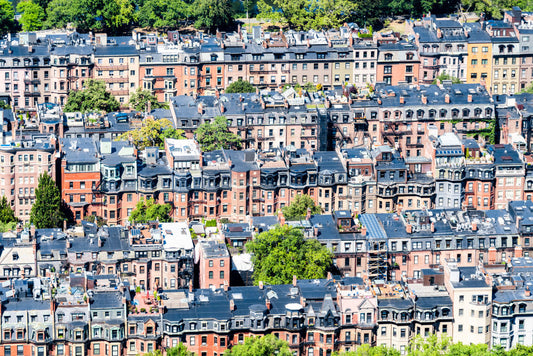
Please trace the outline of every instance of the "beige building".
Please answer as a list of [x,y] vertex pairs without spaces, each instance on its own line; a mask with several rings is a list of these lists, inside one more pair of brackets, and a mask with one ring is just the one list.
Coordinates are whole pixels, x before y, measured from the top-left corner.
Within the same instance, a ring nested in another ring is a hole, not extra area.
[[106,34],[97,34],[95,41],[97,45],[94,51],[94,61],[95,65],[93,78],[97,80],[103,80],[106,84],[107,89],[120,103],[122,108],[128,106],[130,93],[136,91],[139,81],[139,53],[135,46],[127,43],[122,43],[108,42]]
[[490,341],[490,332],[492,293],[492,287],[485,281],[484,276],[480,277],[476,267],[457,267],[457,262],[454,260],[444,260],[445,285],[447,290],[453,303],[453,316],[454,320],[452,336],[454,344],[460,342],[467,344],[488,344]]

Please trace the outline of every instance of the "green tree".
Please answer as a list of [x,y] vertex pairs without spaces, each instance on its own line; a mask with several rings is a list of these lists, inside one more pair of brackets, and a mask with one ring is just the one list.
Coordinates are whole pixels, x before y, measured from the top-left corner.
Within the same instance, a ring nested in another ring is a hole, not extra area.
[[15,13],[12,5],[9,0],[0,0],[0,36],[4,35],[12,30],[14,25],[14,17]]
[[224,116],[217,116],[212,123],[206,122],[202,123],[197,129],[195,133],[196,134],[196,138],[200,144],[203,151],[210,151],[218,149],[236,149],[241,148],[241,138],[237,135],[229,131],[227,120]]
[[346,352],[339,354],[342,356],[400,356],[400,352],[392,348],[388,348],[384,346],[375,346],[373,347],[367,344],[360,345],[355,351]]
[[152,109],[163,108],[168,109],[168,103],[159,103],[157,99],[149,90],[145,90],[138,88],[135,92],[130,95],[129,106],[133,109],[137,111],[148,111],[148,105],[150,102],[150,108]]
[[6,197],[4,195],[0,201],[0,222],[4,223],[5,224],[14,222],[18,222],[18,220],[15,216],[14,210],[13,210],[11,206],[8,202]]
[[451,80],[452,82],[452,84],[460,84],[462,83],[460,79],[452,76],[448,74],[441,74],[431,83],[433,84],[437,84],[437,80],[439,80],[442,82],[445,80]]
[[317,214],[321,213],[321,208],[315,204],[314,200],[308,195],[302,194],[304,195],[297,195],[295,199],[291,203],[291,204],[282,208],[282,211],[286,219],[291,219],[300,218],[306,215],[309,207],[312,214]]
[[39,178],[38,186],[35,192],[36,199],[31,209],[30,222],[35,225],[36,228],[47,228],[60,227],[62,226],[65,215],[61,207],[61,194],[57,186],[52,178],[46,173],[42,173]]
[[282,356],[291,356],[292,354],[287,342],[278,338],[271,334],[260,337],[250,337],[246,338],[244,344],[238,344],[229,349],[224,352],[224,356],[275,356],[273,355]]
[[246,244],[246,250],[252,254],[252,261],[254,265],[253,279],[256,285],[261,281],[270,284],[287,284],[292,282],[293,275],[300,279],[307,279],[324,278],[332,263],[333,254],[316,239],[304,239],[303,232],[299,229],[285,225],[275,227],[258,235],[255,239]]
[[204,28],[213,34],[217,29],[221,30],[230,27],[233,23],[233,15],[234,15],[231,3],[231,0],[196,0],[193,5],[194,11],[194,15],[196,18],[195,27],[200,28]]
[[120,107],[120,105],[116,98],[106,91],[105,82],[96,80],[90,79],[86,81],[84,90],[70,91],[67,102],[64,108],[64,112],[72,112],[79,111],[83,112],[94,111],[99,111],[108,112],[117,111]]
[[48,5],[46,12],[47,14],[47,18],[44,24],[44,28],[65,28],[69,23],[73,21],[73,12],[70,6],[71,0],[52,0]]
[[[193,352],[188,351],[187,347],[182,343],[180,342],[177,346],[169,348],[166,351],[166,355],[169,356],[194,356],[197,355]],[[143,356],[163,356],[162,352],[160,350],[156,350],[148,353],[143,354]]]
[[237,79],[239,80],[233,82],[225,89],[225,93],[251,93],[256,91],[255,87],[249,82],[241,79]]
[[143,126],[139,129],[132,130],[124,133],[117,137],[116,141],[127,140],[131,138],[135,146],[140,150],[142,150],[147,147],[155,147],[164,148],[164,142],[165,138],[182,139],[184,138],[184,130],[174,129],[171,122],[167,119],[161,119],[155,120],[154,118],[148,117],[143,122]]
[[422,335],[418,334],[410,341],[408,354],[411,356],[428,356],[445,355],[447,351],[451,344],[451,338],[447,336],[442,336],[438,338],[436,334],[432,334],[428,337],[423,337]]
[[26,0],[21,2],[17,4],[17,12],[22,13],[19,21],[22,26],[22,31],[35,31],[41,29],[43,26],[43,22],[45,18],[45,13],[42,7],[36,3],[30,0]]
[[5,101],[4,100],[0,100],[0,110],[11,109],[10,105]]
[[158,204],[153,200],[155,199],[151,198],[147,200],[142,199],[137,203],[136,207],[132,212],[129,218],[129,222],[141,223],[145,223],[149,221],[169,222],[172,221],[170,216],[171,208],[171,204]]
[[299,30],[317,29],[337,27],[353,17],[357,8],[357,2],[350,0],[259,0],[257,5],[259,12],[258,17],[271,19],[287,25],[291,28]]
[[181,21],[187,19],[191,16],[191,6],[182,0],[145,0],[139,12],[138,17],[139,25],[143,27],[154,28],[175,28],[179,27]]

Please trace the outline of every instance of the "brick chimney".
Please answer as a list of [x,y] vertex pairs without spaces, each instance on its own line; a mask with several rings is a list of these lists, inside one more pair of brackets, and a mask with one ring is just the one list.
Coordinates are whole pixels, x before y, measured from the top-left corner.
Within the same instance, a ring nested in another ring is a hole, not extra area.
[[201,102],[199,103],[198,104],[198,112],[201,116],[204,112],[203,107],[203,103]]
[[268,298],[265,299],[265,304],[267,309],[270,310],[272,306],[271,303],[270,299]]
[[411,224],[407,224],[406,227],[406,233],[411,234],[412,232],[412,226]]
[[231,299],[230,302],[230,310],[233,311],[235,310],[235,303],[233,299]]
[[526,287],[524,294],[526,297],[530,297],[531,296],[531,292],[529,287],[530,286]]
[[435,232],[435,225],[432,221],[431,226],[431,232]]
[[450,98],[449,94],[446,94],[445,97],[445,103],[450,103]]
[[264,289],[264,285],[263,281],[259,281],[258,286],[260,290],[263,290]]
[[523,251],[522,246],[518,245],[514,247],[514,257],[521,258],[519,257],[523,257]]
[[330,273],[329,271],[327,274],[327,279],[330,280],[333,278],[332,275],[331,271]]
[[306,220],[307,220],[309,221],[311,217],[311,214],[312,212],[310,208],[308,208],[306,214]]
[[467,97],[467,100],[470,104],[473,100],[473,97],[470,93]]
[[297,285],[297,276],[295,275],[293,275],[293,278],[292,285],[296,287]]
[[361,230],[361,234],[362,236],[366,236],[367,234],[367,228],[366,226],[362,226]]
[[477,231],[477,228],[478,230],[477,222],[472,222],[472,231]]
[[191,281],[189,284],[189,292],[192,293],[193,291],[193,285]]
[[427,105],[427,97],[424,95],[422,95],[421,98],[422,103],[425,105]]
[[399,100],[400,98],[400,104],[404,104],[405,103],[405,99],[404,96],[400,96]]
[[34,224],[31,224],[30,229],[30,236],[33,240],[34,239],[36,238],[35,234],[36,236],[36,228]]
[[278,213],[278,222],[280,226],[284,226],[285,224],[285,219],[284,215],[281,208],[280,210],[279,208]]

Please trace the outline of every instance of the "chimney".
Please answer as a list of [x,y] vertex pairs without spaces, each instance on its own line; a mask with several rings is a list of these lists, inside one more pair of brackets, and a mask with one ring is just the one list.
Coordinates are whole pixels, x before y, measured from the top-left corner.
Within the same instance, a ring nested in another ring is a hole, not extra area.
[[[221,113],[224,113],[225,112],[225,108],[224,104],[221,103],[220,105],[220,109]],[[218,94],[218,91],[217,92]]]
[[29,53],[33,53],[34,50],[32,45],[29,45],[28,47],[28,51]]
[[193,285],[191,281],[189,284],[189,292],[192,293],[193,291]]
[[378,105],[381,105],[382,103],[382,102],[381,98],[378,98],[377,101]]
[[65,218],[63,221],[63,231],[66,231],[67,229],[67,221]]
[[477,231],[477,228],[478,230],[477,222],[472,222],[472,231]]
[[530,286],[526,287],[524,294],[526,297],[530,297],[531,296],[531,292],[529,287]]
[[514,257],[521,258],[519,257],[523,257],[523,251],[522,246],[518,245],[514,247]]
[[198,104],[198,112],[201,116],[203,113],[203,103],[201,102],[199,103]]
[[270,299],[268,298],[265,299],[266,308],[269,310],[270,310],[272,306],[271,303]]
[[103,245],[103,241],[100,236],[99,238],[98,236],[98,247],[102,247]]
[[227,283],[227,282],[224,282],[224,284],[223,288],[226,293],[229,289],[229,287]]
[[263,281],[259,281],[259,282],[258,286],[260,290],[263,290],[264,289],[264,285]]
[[13,141],[17,140],[16,139],[16,133],[18,125],[18,119],[16,116],[15,119],[13,123],[12,138]]
[[521,216],[517,216],[516,219],[516,227],[519,231],[520,227],[520,222],[522,218]]
[[488,251],[488,263],[491,264],[495,264],[496,260],[497,252],[496,248],[493,246],[491,246]]
[[295,275],[293,275],[293,279],[292,283],[295,288],[297,285],[297,276]]
[[306,216],[306,220],[309,221],[311,217],[311,208],[308,208],[307,211]]
[[349,46],[352,47],[353,47],[353,44],[354,42],[352,34],[350,34],[349,41]]
[[431,232],[435,232],[435,225],[432,221],[431,226]]
[[285,224],[285,219],[284,215],[281,208],[280,210],[279,208],[278,213],[278,222],[280,226],[284,226]]
[[412,232],[412,226],[411,224],[407,224],[406,227],[406,233],[411,234]]
[[361,234],[362,236],[366,236],[367,234],[367,228],[366,226],[362,226],[361,230]]
[[424,105],[427,105],[427,97],[424,95],[422,95],[421,100]]
[[331,271],[330,273],[329,271],[327,274],[327,279],[330,280],[333,278],[332,275]]
[[404,104],[405,103],[405,99],[404,96],[400,96],[400,104]]
[[34,224],[31,224],[30,229],[30,237],[34,239],[36,238],[36,228]]
[[309,37],[307,40],[307,46],[308,48],[311,47]]
[[449,94],[446,94],[445,97],[445,103],[450,103],[450,98]]
[[471,94],[470,93],[467,97],[467,100],[470,104],[473,100],[473,98]]
[[67,249],[70,249],[71,247],[71,243],[70,239],[67,238],[66,245]]
[[233,311],[235,310],[235,303],[233,299],[231,299],[230,302],[230,310]]
[[216,99],[219,99],[220,97],[220,92],[221,91],[217,90],[216,89],[215,94]]

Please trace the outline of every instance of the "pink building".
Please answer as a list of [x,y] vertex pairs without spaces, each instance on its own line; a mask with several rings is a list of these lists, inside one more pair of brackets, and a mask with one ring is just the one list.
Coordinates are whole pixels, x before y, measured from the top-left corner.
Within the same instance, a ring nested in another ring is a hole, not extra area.
[[222,242],[211,240],[202,240],[197,245],[198,252],[199,280],[199,288],[203,289],[212,287],[221,288],[230,285],[230,256],[225,244]]

